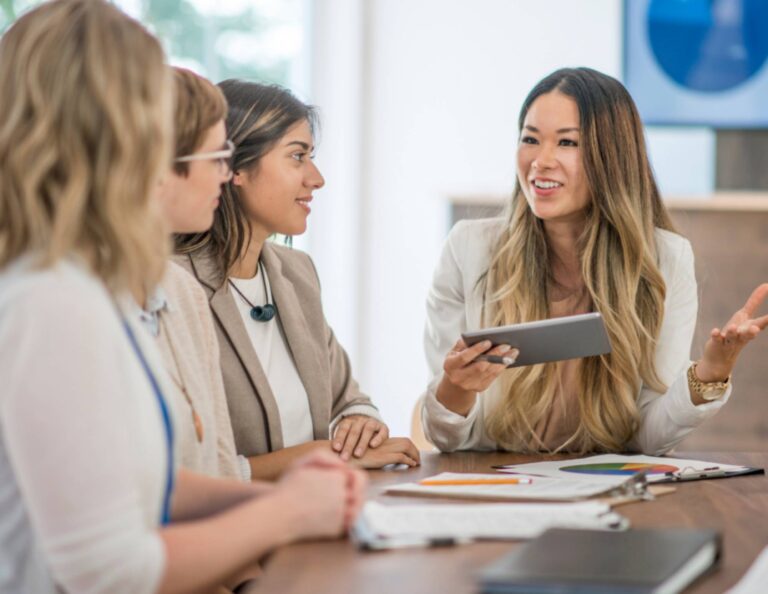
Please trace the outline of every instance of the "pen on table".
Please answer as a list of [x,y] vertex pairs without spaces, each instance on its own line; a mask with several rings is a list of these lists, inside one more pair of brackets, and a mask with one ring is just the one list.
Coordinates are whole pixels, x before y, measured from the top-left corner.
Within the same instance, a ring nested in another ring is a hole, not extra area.
[[686,467],[678,471],[674,471],[666,472],[665,475],[670,476],[680,476],[693,475],[713,471],[717,471],[721,470],[720,466],[714,466],[698,469],[691,467]]
[[718,478],[728,476],[728,472],[717,466],[700,469],[691,469],[674,472],[667,472],[664,476],[680,481],[687,480],[693,480],[703,478]]
[[503,364],[509,366],[514,364],[516,359],[512,357],[501,356],[491,355],[480,355],[473,360],[475,361],[486,361],[493,364]]
[[545,475],[528,472],[524,472],[511,469],[514,467],[511,465],[493,465],[489,468],[496,470],[499,470],[505,474],[512,475],[524,475],[528,477],[549,478]]
[[528,478],[495,478],[491,479],[426,479],[419,482],[420,485],[427,486],[444,486],[467,485],[502,485],[525,484],[530,484],[534,481]]
[[411,538],[405,537],[388,539],[386,538],[361,543],[362,547],[369,550],[381,550],[405,548],[430,548],[445,547],[471,543],[474,542],[474,538],[454,537],[443,537],[423,538],[417,537]]

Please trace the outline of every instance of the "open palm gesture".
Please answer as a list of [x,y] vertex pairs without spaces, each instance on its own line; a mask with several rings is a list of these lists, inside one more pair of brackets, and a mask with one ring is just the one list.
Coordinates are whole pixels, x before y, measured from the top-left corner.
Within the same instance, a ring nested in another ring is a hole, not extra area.
[[713,329],[705,346],[703,359],[697,370],[697,375],[704,381],[717,381],[722,380],[729,376],[741,350],[763,330],[768,326],[768,314],[756,318],[756,312],[768,295],[768,282],[756,287],[743,307],[734,314],[722,329],[717,328]]

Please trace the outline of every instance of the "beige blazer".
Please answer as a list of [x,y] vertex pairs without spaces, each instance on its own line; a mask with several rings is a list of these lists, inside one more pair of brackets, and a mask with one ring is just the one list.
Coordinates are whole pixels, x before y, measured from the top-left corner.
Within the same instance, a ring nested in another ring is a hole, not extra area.
[[[315,439],[328,439],[331,420],[336,418],[352,407],[358,412],[361,404],[369,410],[370,416],[379,416],[369,397],[362,393],[352,375],[348,356],[336,339],[323,314],[319,281],[312,259],[304,252],[266,242],[262,250],[261,260],[269,276],[273,300],[278,310],[278,318],[301,380],[307,392]],[[177,257],[176,261],[195,276],[206,292],[215,321],[219,341],[224,382],[237,451],[240,455],[251,456],[283,449],[283,439],[276,397],[271,388],[246,331],[229,283],[220,284],[214,262],[203,251]]]
[[[181,466],[207,475],[240,478],[231,425],[219,364],[219,349],[212,319],[205,294],[193,277],[180,267],[170,261],[161,285],[167,297],[167,307],[160,312],[160,332],[157,340],[168,374],[175,379],[172,395],[178,415],[175,423],[178,460]],[[203,430],[203,442],[198,442],[194,426],[191,407],[176,383],[181,379],[202,422]]]

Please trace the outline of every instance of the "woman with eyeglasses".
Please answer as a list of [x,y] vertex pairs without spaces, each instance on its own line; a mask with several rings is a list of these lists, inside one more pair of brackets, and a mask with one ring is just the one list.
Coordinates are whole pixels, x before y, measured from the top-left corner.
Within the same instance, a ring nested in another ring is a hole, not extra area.
[[325,182],[313,161],[316,112],[283,88],[230,79],[220,84],[229,105],[226,129],[235,146],[232,179],[226,184],[210,231],[179,236],[175,247],[182,256],[178,261],[195,276],[205,291],[217,325],[226,394],[238,453],[247,461],[253,478],[273,478],[297,456],[316,449],[333,451],[359,467],[374,468],[394,463],[419,464],[419,452],[407,438],[389,438],[388,430],[368,396],[362,393],[353,377],[348,357],[324,318],[316,269],[307,254],[268,240],[274,234],[294,236],[305,232],[314,194]]
[[0,39],[0,243],[0,463],[0,592],[88,592],[93,594],[207,592],[241,574],[273,546],[302,537],[336,537],[350,524],[361,504],[364,477],[332,456],[319,454],[296,465],[277,484],[264,485],[212,478],[176,467],[175,447],[186,410],[176,411],[172,384],[153,339],[135,319],[136,303],[143,303],[166,269],[168,236],[160,218],[155,189],[171,158],[171,81],[159,41],[112,5],[103,0],[57,0],[25,13]]
[[[220,370],[218,345],[206,298],[195,279],[173,262],[169,262],[162,281],[136,312],[147,329],[156,338],[173,385],[172,395],[180,412],[177,425],[179,463],[186,468],[212,476],[243,477],[238,465]],[[188,70],[172,68],[175,90],[175,156],[172,169],[165,175],[157,193],[168,233],[202,232],[210,228],[223,184],[231,178],[230,162],[234,148],[226,138],[224,119],[227,111],[226,99],[215,85]]]

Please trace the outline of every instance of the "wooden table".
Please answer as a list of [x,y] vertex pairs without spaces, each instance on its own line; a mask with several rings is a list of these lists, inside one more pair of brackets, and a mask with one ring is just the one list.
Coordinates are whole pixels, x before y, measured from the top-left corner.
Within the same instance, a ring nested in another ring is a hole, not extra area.
[[[487,542],[441,549],[406,549],[374,553],[357,551],[348,540],[329,542],[314,542],[291,545],[276,551],[266,564],[264,575],[257,582],[244,590],[249,594],[265,593],[276,594],[407,594],[414,593],[467,594],[477,592],[473,576],[478,569],[519,545],[515,542]],[[768,545],[768,477],[760,475],[677,484],[677,491],[653,501],[623,505],[618,509],[637,528],[716,528],[724,535],[724,558],[720,569],[696,582],[685,592],[691,594],[722,593],[738,581],[762,549]],[[391,504],[438,501],[381,495],[382,488],[393,483],[412,481],[444,471],[465,472],[488,472],[491,465],[528,462],[541,459],[513,454],[464,452],[451,454],[422,453],[422,467],[406,471],[378,471],[370,473],[370,497]],[[768,467],[768,453],[686,453],[685,457],[710,461]]]

